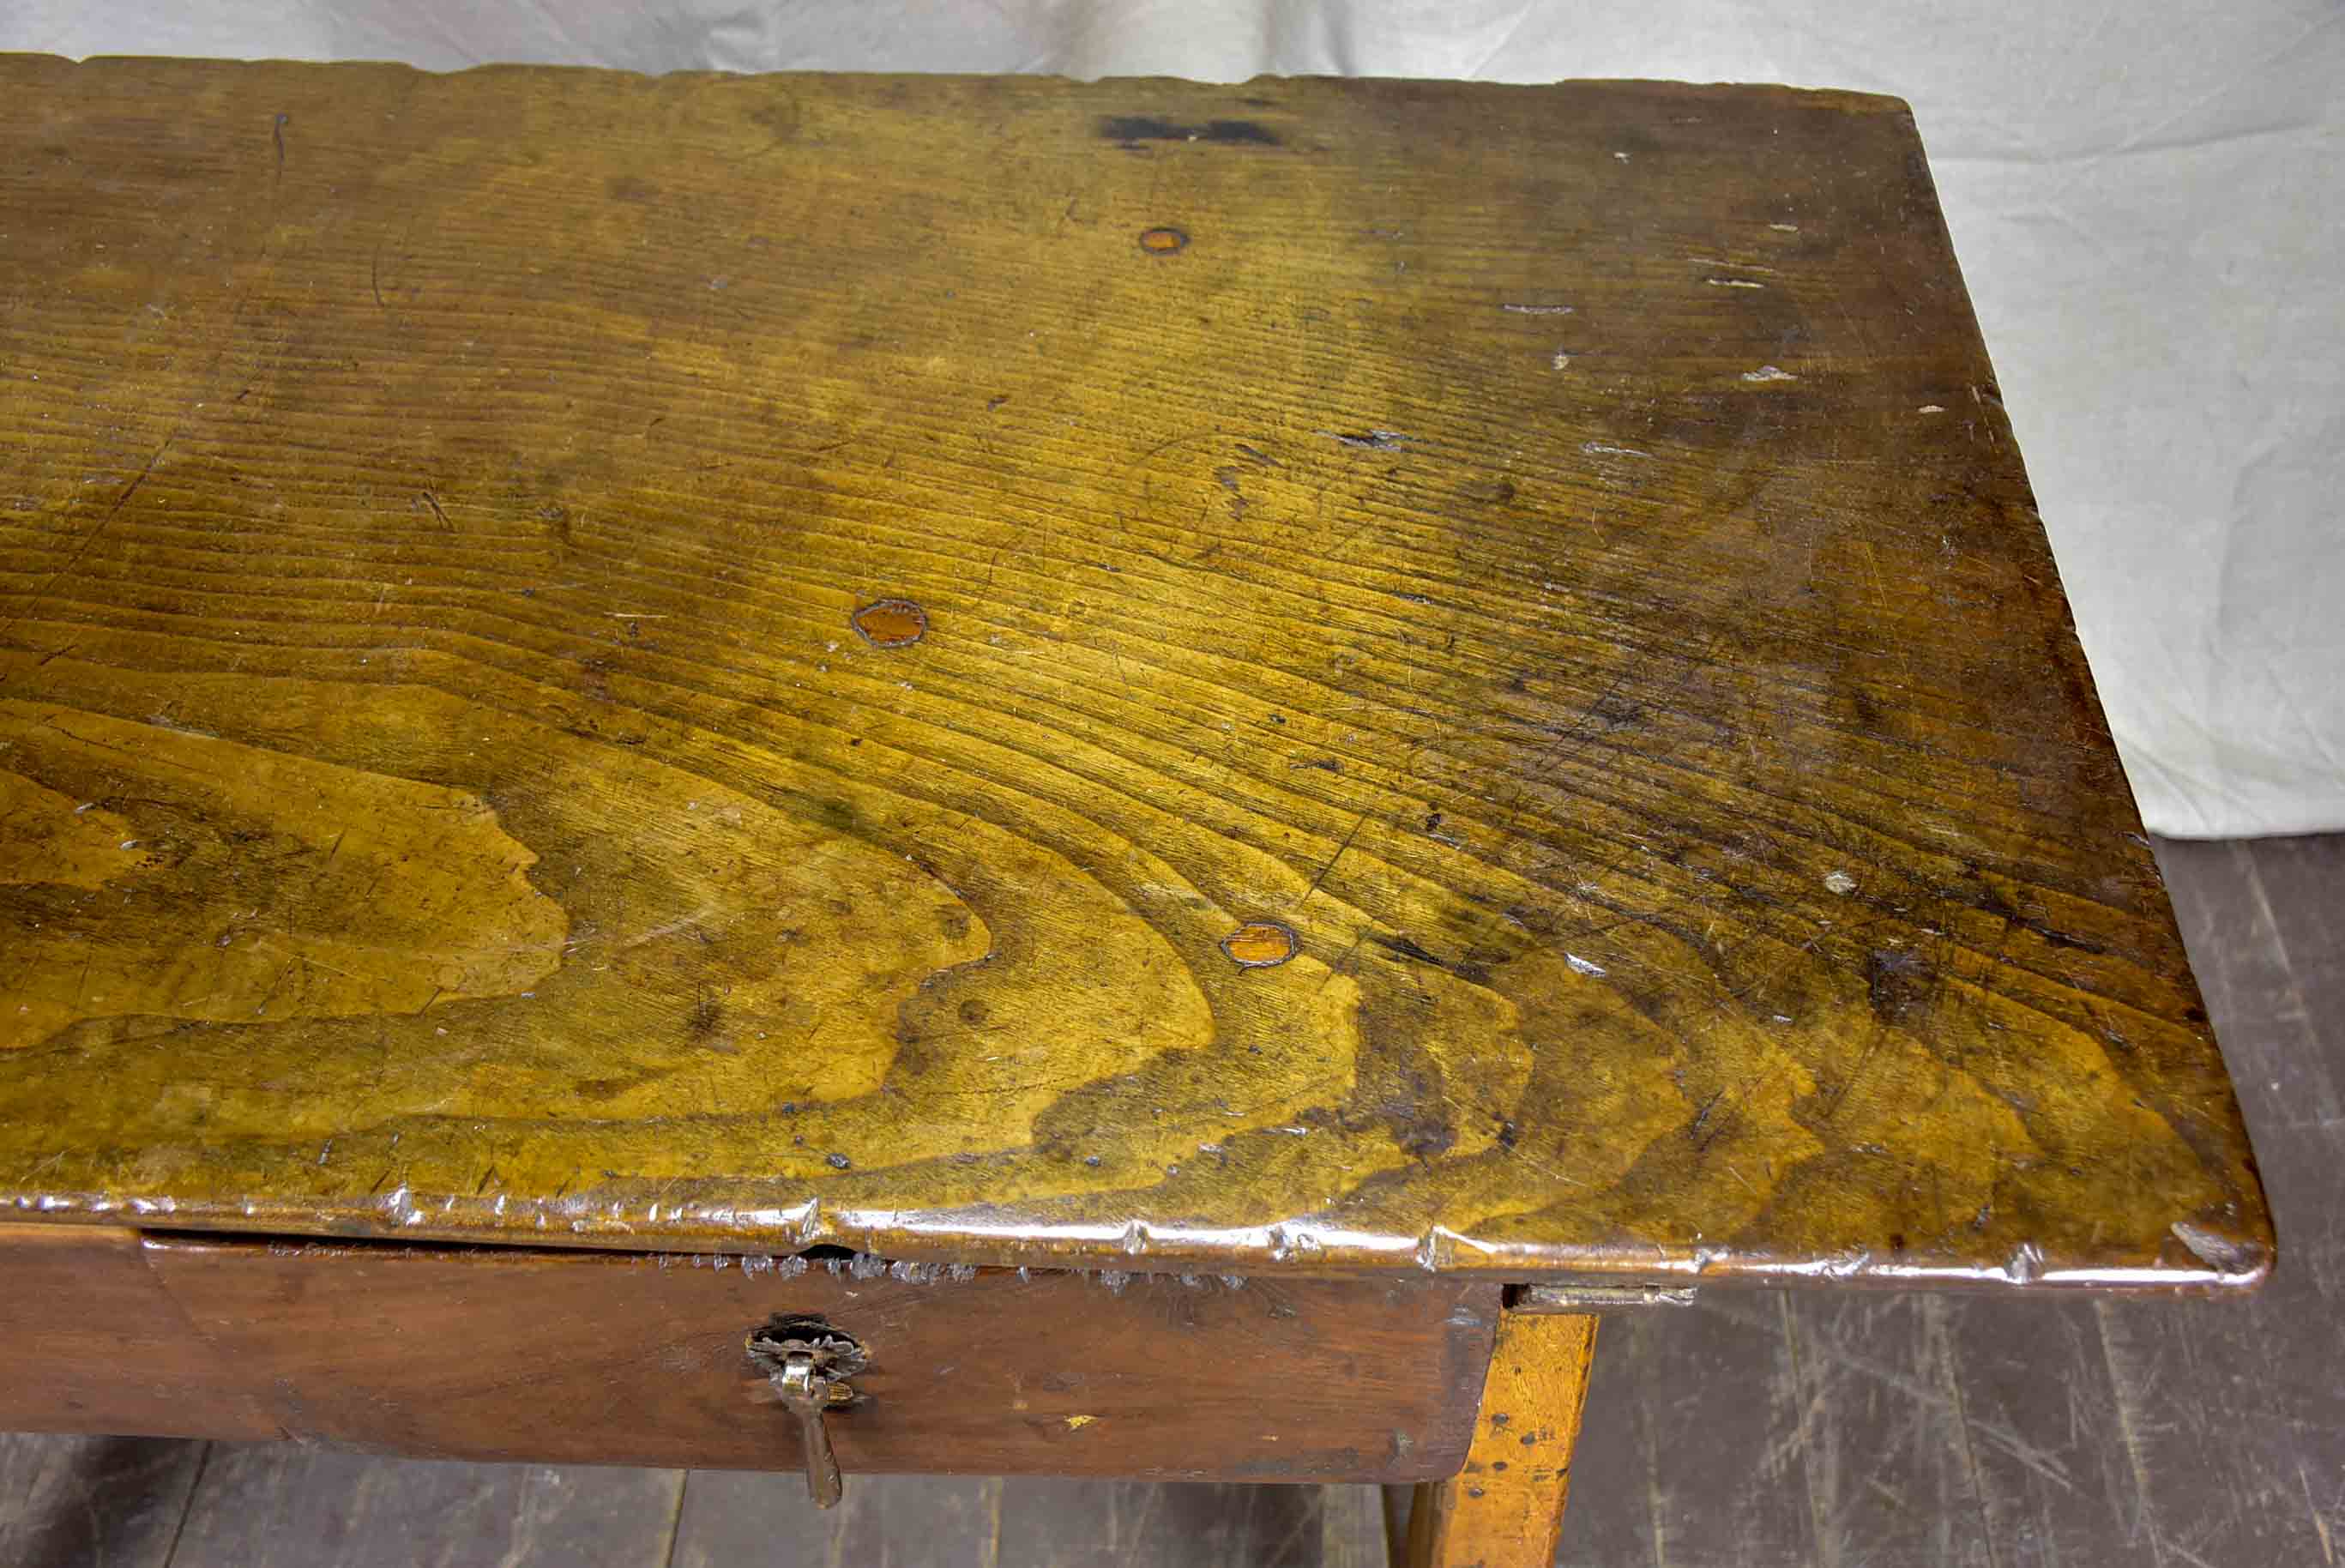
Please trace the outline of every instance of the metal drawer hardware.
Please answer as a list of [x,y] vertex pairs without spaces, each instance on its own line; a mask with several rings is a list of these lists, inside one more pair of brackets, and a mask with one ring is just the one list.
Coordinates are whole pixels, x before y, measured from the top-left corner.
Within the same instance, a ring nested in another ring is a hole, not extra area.
[[799,1422],[810,1494],[817,1506],[828,1509],[839,1501],[842,1491],[840,1473],[824,1426],[827,1410],[852,1404],[858,1397],[847,1381],[868,1365],[867,1351],[856,1339],[816,1315],[778,1315],[749,1334],[745,1346],[750,1362],[767,1377],[782,1403],[796,1414]]

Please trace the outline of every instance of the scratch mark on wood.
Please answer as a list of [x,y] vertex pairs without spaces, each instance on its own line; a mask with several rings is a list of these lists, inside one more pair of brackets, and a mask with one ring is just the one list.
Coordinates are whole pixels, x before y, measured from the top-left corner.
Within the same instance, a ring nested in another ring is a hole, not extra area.
[[1297,907],[1307,902],[1320,889],[1335,866],[1353,845],[1371,813],[1364,809],[1334,854],[1313,879],[1296,902]]
[[[47,576],[31,600],[36,605],[62,579],[76,568],[96,541],[142,486],[177,438],[176,433],[160,443],[136,476],[132,478],[96,525],[89,529],[66,561]],[[19,610],[0,630],[0,636],[13,630],[26,612]]]

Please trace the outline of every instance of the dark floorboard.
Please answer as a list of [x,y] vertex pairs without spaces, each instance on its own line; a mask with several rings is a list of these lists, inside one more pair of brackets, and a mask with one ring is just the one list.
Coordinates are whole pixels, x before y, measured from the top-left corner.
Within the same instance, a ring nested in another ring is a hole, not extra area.
[[605,1468],[464,1464],[390,1460],[279,1444],[214,1443],[167,1568],[465,1568],[526,1564],[662,1565],[675,1525],[682,1472]]
[[[2345,836],[2159,847],[2196,969],[2244,1102],[2281,1229],[2282,1264],[2257,1300],[2012,1302],[1974,1298],[1713,1294],[1690,1308],[1619,1316],[1604,1327],[1561,1555],[1568,1568],[1808,1564],[1863,1568],[2337,1568],[2345,1516]],[[845,1506],[817,1514],[794,1476],[431,1463],[255,1445],[0,1434],[0,1564],[7,1568],[444,1565],[449,1568],[728,1568],[732,1564],[1064,1568],[1112,1564],[1364,1568],[1383,1559],[1373,1489],[1247,1488],[1117,1482],[849,1478]]]
[[855,1564],[858,1568],[998,1568],[1002,1481],[997,1479],[876,1477],[849,1478],[841,1502],[827,1515],[813,1507],[801,1477],[783,1474],[694,1471],[687,1476],[669,1568],[733,1568],[736,1564],[757,1564],[761,1568],[829,1568],[833,1564]]
[[1004,1565],[1049,1564],[1051,1568],[1103,1568],[1131,1564],[1154,1568],[1188,1568],[1195,1563],[1260,1564],[1264,1568],[1315,1568],[1322,1563],[1321,1511],[1325,1489],[1297,1486],[1213,1486],[1029,1478],[1006,1483],[1001,1561]]
[[0,1433],[0,1563],[17,1568],[104,1564],[110,1568],[159,1568],[168,1563],[206,1455],[206,1445],[179,1440]]
[[1264,1568],[1368,1568],[1384,1563],[1380,1507],[1375,1488],[1262,1487],[1051,1479],[850,1478],[841,1505],[828,1515],[813,1509],[797,1476],[695,1471],[687,1479],[670,1568],[725,1568],[753,1563],[777,1568],[1191,1568],[1206,1563]]

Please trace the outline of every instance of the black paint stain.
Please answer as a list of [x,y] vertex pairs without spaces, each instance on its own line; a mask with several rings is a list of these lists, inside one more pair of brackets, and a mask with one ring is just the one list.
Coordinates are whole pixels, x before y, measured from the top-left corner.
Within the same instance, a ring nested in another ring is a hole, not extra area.
[[1644,708],[1637,703],[1608,694],[1592,705],[1588,713],[1588,718],[1608,732],[1640,727],[1644,715]]
[[1884,949],[1872,951],[1865,962],[1865,975],[1869,1003],[1875,1016],[1884,1024],[1898,1025],[1926,1013],[1930,1007],[1933,973],[1930,965],[1916,953]]
[[1390,936],[1372,934],[1368,940],[1400,957],[1446,971],[1448,967],[1436,956],[1421,946],[1406,935]]
[[2032,932],[2051,947],[2101,955],[2110,951],[2104,945],[2057,929],[2042,917],[2025,915],[1985,880],[1975,866],[1967,868],[1976,881],[1976,887],[1952,886],[1936,889],[1936,897],[1969,907],[2016,928]]
[[1098,123],[1099,137],[1133,148],[1145,141],[1201,142],[1222,145],[1282,146],[1281,138],[1261,124],[1248,120],[1212,120],[1200,125],[1183,125],[1150,116],[1103,117]]
[[1446,1153],[1456,1144],[1456,1135],[1446,1122],[1433,1115],[1423,1115],[1404,1121],[1395,1128],[1396,1142],[1407,1154],[1419,1160],[1432,1160]]
[[1396,1145],[1417,1160],[1434,1160],[1456,1145],[1457,1134],[1447,1119],[1437,1113],[1446,1103],[1442,1084],[1416,1071],[1403,1074],[1395,1085],[1400,1092],[1387,1096],[1371,1109],[1387,1124]]

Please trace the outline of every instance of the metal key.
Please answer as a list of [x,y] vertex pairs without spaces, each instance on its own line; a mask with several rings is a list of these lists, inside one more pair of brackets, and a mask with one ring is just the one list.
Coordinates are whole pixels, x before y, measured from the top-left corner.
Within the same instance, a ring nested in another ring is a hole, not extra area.
[[846,1380],[868,1364],[863,1348],[852,1338],[816,1317],[778,1317],[749,1335],[746,1348],[751,1362],[765,1372],[782,1403],[798,1418],[810,1496],[819,1508],[832,1507],[842,1496],[841,1476],[827,1432],[824,1415],[831,1408],[851,1404],[858,1397]]

